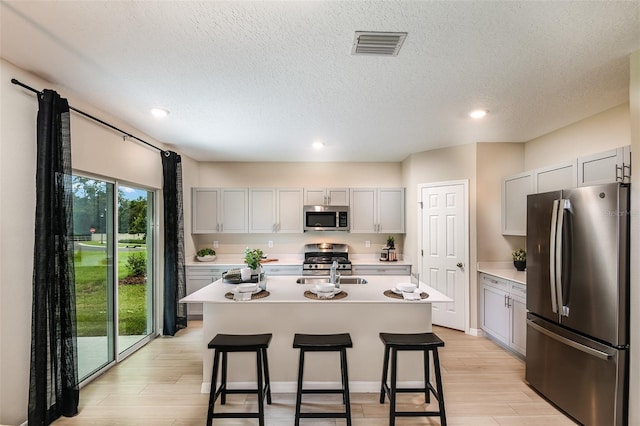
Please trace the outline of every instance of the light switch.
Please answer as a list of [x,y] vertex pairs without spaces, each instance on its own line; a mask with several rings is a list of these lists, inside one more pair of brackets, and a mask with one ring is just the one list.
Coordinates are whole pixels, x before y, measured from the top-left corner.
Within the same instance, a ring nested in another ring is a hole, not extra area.
[[219,242],[216,240],[213,241],[213,246],[214,248],[218,248],[219,246]]
[[271,240],[268,241],[268,246],[269,248],[273,248],[273,241]]
[[370,240],[366,240],[365,242],[365,246],[366,248],[370,248]]

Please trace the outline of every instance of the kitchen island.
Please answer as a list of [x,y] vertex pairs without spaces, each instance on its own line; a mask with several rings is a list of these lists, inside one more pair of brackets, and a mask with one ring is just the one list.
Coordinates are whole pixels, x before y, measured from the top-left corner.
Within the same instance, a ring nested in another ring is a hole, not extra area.
[[[401,332],[406,333],[431,331],[431,304],[451,302],[451,298],[420,282],[420,290],[428,294],[427,298],[417,301],[411,301],[385,296],[384,291],[394,288],[396,284],[410,281],[410,276],[362,276],[367,280],[367,284],[342,284],[341,289],[347,293],[347,297],[322,300],[306,298],[304,292],[313,288],[313,284],[296,284],[296,276],[267,276],[268,296],[248,301],[234,301],[224,296],[236,286],[219,280],[183,298],[182,303],[203,303],[203,375],[202,392],[209,392],[214,351],[207,349],[208,342],[218,333],[237,334],[272,333],[273,337],[268,353],[272,387],[274,392],[295,392],[299,351],[292,349],[294,333],[324,334],[349,332],[353,341],[353,347],[347,351],[349,369],[350,389],[354,392],[379,392],[383,353],[383,346],[378,337],[380,332]],[[313,353],[305,364],[305,382],[318,387],[335,387],[340,379],[338,359],[331,353]],[[255,355],[239,353],[229,357],[229,386],[246,387],[255,382]],[[403,385],[416,385],[422,374],[420,353],[403,353],[400,357],[398,376]]]

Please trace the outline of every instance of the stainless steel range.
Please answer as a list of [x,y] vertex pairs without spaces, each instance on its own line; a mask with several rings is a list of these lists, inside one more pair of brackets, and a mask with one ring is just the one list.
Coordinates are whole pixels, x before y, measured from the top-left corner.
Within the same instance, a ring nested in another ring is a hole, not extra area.
[[338,261],[338,270],[341,275],[352,275],[352,265],[348,258],[348,245],[344,244],[321,243],[315,244],[305,244],[305,259],[303,263],[303,275],[329,275],[331,267],[334,261]]

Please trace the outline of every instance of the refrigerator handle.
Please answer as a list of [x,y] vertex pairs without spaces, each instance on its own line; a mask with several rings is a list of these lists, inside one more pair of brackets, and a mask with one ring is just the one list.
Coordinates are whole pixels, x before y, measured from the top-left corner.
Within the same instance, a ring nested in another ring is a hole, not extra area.
[[568,286],[568,277],[563,277],[563,237],[565,224],[564,215],[565,210],[570,211],[571,209],[571,204],[569,199],[560,199],[557,214],[557,219],[558,223],[556,233],[556,251],[555,256],[556,280],[557,304],[560,315],[567,317],[569,316],[569,307],[564,304],[564,289],[563,279],[567,278],[566,283]]
[[550,289],[552,309],[553,313],[558,313],[558,306],[556,298],[557,294],[556,271],[556,251],[557,233],[558,211],[560,200],[554,200],[553,203],[552,213],[549,242],[550,246],[549,271],[550,277]]
[[552,332],[530,320],[527,321],[529,326],[533,328],[537,331],[551,338],[567,345],[575,349],[579,350],[588,354],[599,358],[605,360],[612,358],[612,355],[609,354],[582,344],[559,335]]

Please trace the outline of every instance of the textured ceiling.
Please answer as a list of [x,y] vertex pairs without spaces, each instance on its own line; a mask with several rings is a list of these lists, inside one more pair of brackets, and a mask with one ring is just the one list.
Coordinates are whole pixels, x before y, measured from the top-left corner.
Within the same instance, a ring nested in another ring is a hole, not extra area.
[[[640,49],[640,2],[494,1],[461,2],[407,1],[228,1],[224,2],[148,1],[22,1],[0,2],[0,55],[10,62],[73,92],[77,96],[197,160],[226,161],[401,161],[413,152],[476,142],[523,142],[628,101],[629,54]],[[398,57],[351,56],[354,31],[401,31],[409,32]],[[151,117],[147,111],[156,105],[172,111],[163,122]],[[480,122],[465,115],[475,107],[489,109],[489,115]],[[311,143],[319,139],[327,145],[322,152],[311,151]]]

